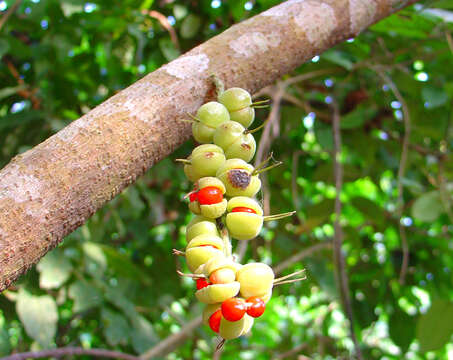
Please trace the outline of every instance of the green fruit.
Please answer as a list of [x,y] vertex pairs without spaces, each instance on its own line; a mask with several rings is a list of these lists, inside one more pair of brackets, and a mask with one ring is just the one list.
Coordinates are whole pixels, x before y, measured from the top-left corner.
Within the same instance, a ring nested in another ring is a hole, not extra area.
[[253,158],[256,150],[256,143],[252,134],[248,134],[243,126],[237,122],[231,121],[227,121],[218,126],[214,133],[213,140],[215,144],[221,147],[224,151],[227,159],[235,158],[239,158],[247,162]]
[[[233,322],[226,320],[223,316],[220,323],[219,334],[223,339],[229,340],[234,339],[242,335],[250,330],[251,325],[249,320],[247,318],[249,317],[246,313],[243,318],[237,321]],[[253,324],[253,320],[251,323]]]
[[229,113],[226,107],[220,103],[211,101],[205,104],[200,107],[197,112],[196,117],[199,122],[193,123],[192,128],[193,135],[196,141],[200,143],[208,143],[212,142],[212,138],[216,127],[217,127],[222,123],[230,119]]
[[230,111],[230,120],[233,121],[237,122],[241,124],[246,128],[248,128],[253,122],[255,118],[255,112],[254,108],[250,107],[246,107],[246,108],[234,111]]
[[[240,196],[234,197],[229,200],[227,208],[226,225],[230,235],[234,238],[240,240],[249,240],[257,236],[261,230],[263,225],[263,212],[258,202],[251,198]],[[249,208],[252,211],[244,211]],[[235,211],[239,209],[240,211]]]
[[199,146],[194,149],[189,159],[191,161],[193,178],[197,180],[202,177],[215,176],[217,170],[225,161],[225,156],[222,148],[213,144],[205,144]]
[[257,175],[252,175],[254,170],[253,166],[240,159],[229,159],[221,166],[219,168],[215,176],[222,181],[226,189],[226,195],[231,197],[238,196],[254,197],[261,187],[261,182]]
[[184,165],[184,172],[186,176],[189,180],[193,182],[197,181],[200,177],[196,172],[192,164],[188,164]]
[[239,282],[235,281],[230,283],[224,284],[213,284],[205,287],[195,292],[195,294],[198,300],[206,304],[211,304],[220,303],[232,297],[234,297],[239,293],[240,287]]
[[254,296],[266,298],[272,290],[274,278],[275,278],[272,268],[267,265],[263,263],[250,263],[243,266],[237,273],[237,280],[240,284],[240,292],[242,297],[247,298]]
[[186,229],[186,238],[187,242],[190,242],[191,240],[199,235],[204,235],[218,236],[219,234],[215,222],[211,221],[201,221],[191,226]]
[[241,88],[235,87],[228,89],[222,93],[218,97],[218,101],[224,105],[230,112],[242,109],[248,107],[252,105],[252,98],[249,92]]
[[223,254],[223,243],[222,239],[216,236],[206,234],[202,234],[195,237],[188,243],[185,254],[188,267],[193,272],[197,270],[200,266],[204,264],[213,257],[222,256]]
[[223,198],[222,202],[216,204],[206,205],[200,205],[200,211],[202,215],[208,218],[213,219],[219,218],[221,216],[225,213],[227,206],[227,200]]

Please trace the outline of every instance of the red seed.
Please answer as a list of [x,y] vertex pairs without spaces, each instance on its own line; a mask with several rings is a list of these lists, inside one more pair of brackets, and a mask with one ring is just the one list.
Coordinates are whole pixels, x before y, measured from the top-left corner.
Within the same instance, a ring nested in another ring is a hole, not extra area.
[[197,290],[199,290],[210,285],[210,284],[206,279],[200,278],[196,280],[196,286]]
[[202,205],[208,205],[220,203],[223,199],[223,195],[222,190],[218,188],[213,186],[208,186],[198,191],[198,202]]
[[197,200],[198,198],[198,193],[194,191],[195,192],[191,192],[189,195],[189,198],[190,202],[193,202]]
[[231,298],[226,300],[222,303],[221,308],[222,314],[226,320],[234,322],[235,321],[239,321],[244,315],[246,311],[246,306],[244,300],[237,298]]
[[256,214],[256,211],[250,208],[246,207],[236,207],[232,209],[231,212],[243,212],[252,213]]
[[217,333],[219,332],[220,324],[222,316],[221,310],[219,309],[210,316],[209,321],[209,325],[212,330]]
[[247,313],[248,315],[255,318],[259,317],[264,313],[265,309],[265,304],[263,300],[261,298],[257,297],[251,297],[246,300],[247,304],[248,302]]

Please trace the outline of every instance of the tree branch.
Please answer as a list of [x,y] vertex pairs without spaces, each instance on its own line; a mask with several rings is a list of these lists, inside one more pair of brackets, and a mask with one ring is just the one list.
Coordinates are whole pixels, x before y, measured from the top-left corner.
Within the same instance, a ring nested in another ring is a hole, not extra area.
[[350,296],[350,292],[345,261],[342,251],[343,234],[342,227],[340,223],[341,211],[342,211],[341,194],[343,183],[343,168],[340,160],[342,143],[341,142],[340,117],[338,105],[334,101],[333,106],[333,127],[334,147],[333,156],[336,194],[335,201],[335,212],[334,235],[334,239],[333,243],[334,247],[334,262],[336,266],[336,277],[344,310],[349,322],[350,332],[350,336],[354,344],[356,356],[359,360],[363,359],[358,341],[354,329],[352,306]]
[[104,349],[86,349],[79,347],[65,347],[61,348],[45,350],[33,352],[29,352],[19,353],[4,357],[0,358],[0,360],[24,360],[32,358],[33,359],[48,357],[75,356],[78,355],[89,355],[94,357],[111,358],[129,360],[140,360],[140,358],[135,356],[115,351],[112,351]]
[[22,1],[23,0],[16,0],[15,2],[6,12],[0,19],[0,31],[9,18],[17,9],[20,5]]
[[190,125],[181,121],[189,113],[195,112],[200,105],[208,100],[213,92],[209,75],[215,74],[224,81],[227,87],[238,86],[253,92],[266,86],[311,58],[338,43],[355,36],[369,25],[394,12],[397,4],[408,5],[417,1],[375,0],[369,10],[350,9],[347,0],[330,0],[325,2],[309,1],[288,1],[231,28],[143,78],[109,99],[44,142],[32,149],[15,157],[0,173],[0,292],[6,288],[72,231],[84,223],[89,217],[152,166],[164,158],[190,137]]

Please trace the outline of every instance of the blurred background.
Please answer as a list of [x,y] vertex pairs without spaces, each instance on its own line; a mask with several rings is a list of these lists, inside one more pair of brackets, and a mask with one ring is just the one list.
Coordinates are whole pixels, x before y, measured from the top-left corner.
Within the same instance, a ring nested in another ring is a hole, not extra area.
[[[318,56],[259,93],[260,98],[270,98],[274,111],[259,108],[255,125],[270,118],[259,147],[264,156],[272,150],[275,158],[284,162],[280,168],[265,174],[261,198],[268,215],[297,209],[297,217],[269,223],[258,238],[245,247],[244,261],[263,261],[287,273],[306,268],[307,281],[277,287],[264,315],[256,321],[250,336],[227,342],[221,353],[213,354],[218,341],[206,326],[187,332],[187,325],[202,312],[194,296],[194,281],[177,277],[176,268],[187,270],[185,262],[172,256],[171,248],[185,248],[184,229],[191,217],[182,198],[191,188],[175,158],[185,158],[195,146],[191,140],[156,166],[97,213],[9,289],[0,295],[0,355],[67,346],[116,350],[149,358],[153,348],[172,335],[178,340],[157,355],[169,359],[350,359],[353,349],[347,318],[341,304],[333,254],[335,189],[332,122],[335,114],[339,115],[342,143],[340,159],[345,171],[340,197],[344,205],[340,220],[344,234],[343,245],[355,331],[365,359],[453,359],[453,294],[452,285],[453,211],[452,116],[453,80],[453,0],[425,1],[385,19],[362,34]],[[274,5],[280,1],[162,0],[87,1],[75,0],[0,0],[0,168],[9,162],[12,157],[36,145],[123,88],[227,28]],[[408,267],[403,266],[403,246],[408,243]]]

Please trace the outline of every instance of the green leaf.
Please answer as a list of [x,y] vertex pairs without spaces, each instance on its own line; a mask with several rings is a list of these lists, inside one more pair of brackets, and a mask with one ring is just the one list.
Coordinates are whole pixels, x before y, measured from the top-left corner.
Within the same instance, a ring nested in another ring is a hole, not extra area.
[[132,319],[133,334],[132,343],[134,350],[138,353],[143,353],[158,342],[158,338],[155,332],[151,323],[147,319],[140,315],[139,315]]
[[169,61],[171,61],[177,58],[180,54],[179,50],[176,48],[172,41],[169,38],[159,39],[159,47],[161,50],[165,58]]
[[422,352],[433,351],[441,348],[449,341],[453,332],[453,303],[445,300],[437,299],[433,301],[431,306],[427,313],[422,315],[417,322],[416,337],[420,344],[420,349]]
[[0,131],[5,129],[17,127],[23,125],[39,120],[43,117],[43,112],[31,110],[29,111],[24,110],[20,112],[8,114],[0,118]]
[[73,309],[72,309],[74,313],[81,312],[90,308],[100,305],[103,301],[102,294],[96,289],[94,285],[84,280],[78,280],[72,284],[69,288],[69,296],[74,302]]
[[354,207],[355,207],[365,215],[373,222],[379,224],[384,223],[385,219],[384,213],[382,208],[380,207],[374,202],[364,197],[354,197],[351,201]]
[[314,126],[314,130],[316,138],[318,142],[324,150],[328,150],[328,151],[333,149],[333,141],[332,128],[329,126],[319,121],[315,121]]
[[340,125],[341,129],[349,129],[356,128],[362,126],[366,122],[375,116],[377,112],[376,109],[369,107],[369,105],[364,105],[360,104],[357,108],[350,112],[346,115],[342,117]]
[[335,50],[330,50],[323,53],[322,58],[323,59],[327,60],[333,63],[341,66],[348,70],[352,70],[354,65],[354,63],[351,58],[351,57],[348,53]]
[[103,251],[102,247],[98,244],[91,242],[86,242],[82,245],[87,261],[87,269],[90,273],[95,275],[99,275],[99,273],[103,273],[107,267],[107,259]]
[[104,308],[101,313],[101,317],[103,325],[103,331],[109,345],[114,346],[120,344],[125,345],[128,343],[131,332],[132,333],[129,325],[125,317],[120,314]]
[[444,210],[440,196],[440,193],[437,191],[432,191],[422,195],[417,199],[415,201],[412,207],[412,216],[416,219],[425,222],[431,222],[436,220],[444,211]]
[[8,87],[1,89],[0,90],[0,100],[4,98],[6,98],[17,93],[19,91],[26,89],[27,86],[25,85],[19,85],[21,86],[12,87]]
[[185,18],[181,25],[180,31],[181,37],[185,39],[189,39],[195,36],[198,32],[201,25],[201,19],[197,16],[193,14],[191,14]]
[[7,53],[10,48],[9,43],[7,40],[3,39],[0,38],[0,58],[5,54]]
[[0,328],[0,355],[7,355],[10,353],[11,349],[10,336],[5,328],[1,327]]
[[44,289],[52,289],[57,288],[67,281],[70,276],[73,269],[71,263],[65,256],[63,252],[58,249],[55,249],[47,254],[44,258],[41,259],[37,266],[37,269],[40,273],[40,287]]
[[448,93],[441,88],[439,88],[432,86],[424,86],[422,89],[422,97],[425,103],[427,108],[434,108],[439,107],[445,104],[448,100]]
[[34,296],[22,289],[20,289],[17,296],[16,303],[16,311],[28,335],[40,344],[44,348],[49,348],[53,344],[56,332],[58,317],[57,306],[54,299],[50,295],[38,296]]
[[390,337],[395,344],[405,353],[407,351],[415,336],[416,318],[398,309],[395,313],[392,314],[389,320],[389,333]]

